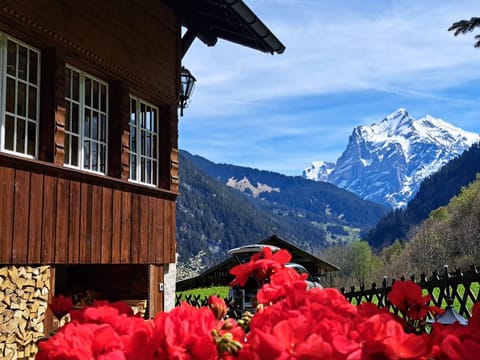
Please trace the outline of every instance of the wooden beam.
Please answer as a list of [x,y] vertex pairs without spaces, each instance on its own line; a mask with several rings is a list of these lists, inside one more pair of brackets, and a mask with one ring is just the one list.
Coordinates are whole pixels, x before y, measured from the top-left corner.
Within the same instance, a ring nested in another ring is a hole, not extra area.
[[149,265],[149,288],[148,295],[149,293],[148,306],[148,315],[151,319],[158,313],[164,310],[164,299],[163,301],[164,293],[163,288],[164,284],[163,282],[164,274],[164,270],[162,265]]
[[[44,325],[44,332],[45,336],[49,337],[53,329],[53,322],[54,316],[51,310],[52,309],[47,308],[47,311],[45,312]],[[50,269],[50,290],[48,294],[48,303],[52,303],[52,299],[55,295],[55,278],[56,276],[55,267],[52,266]]]
[[180,59],[183,59],[184,56],[195,39],[197,35],[197,32],[191,29],[188,29],[184,35],[181,40],[181,50]]

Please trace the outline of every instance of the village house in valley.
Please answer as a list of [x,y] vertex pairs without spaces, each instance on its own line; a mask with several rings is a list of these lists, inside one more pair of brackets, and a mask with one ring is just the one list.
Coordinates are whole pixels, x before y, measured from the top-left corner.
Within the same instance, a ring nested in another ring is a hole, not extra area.
[[284,46],[241,0],[113,0],[91,1],[67,0],[2,0],[0,4],[0,198],[2,206],[0,213],[0,358],[30,358],[36,351],[35,341],[51,331],[53,320],[46,303],[56,294],[97,297],[110,300],[145,301],[146,317],[174,306],[176,241],[175,202],[178,195],[178,112],[181,90],[182,58],[194,40],[199,39],[209,46],[223,39],[267,53],[283,53]]

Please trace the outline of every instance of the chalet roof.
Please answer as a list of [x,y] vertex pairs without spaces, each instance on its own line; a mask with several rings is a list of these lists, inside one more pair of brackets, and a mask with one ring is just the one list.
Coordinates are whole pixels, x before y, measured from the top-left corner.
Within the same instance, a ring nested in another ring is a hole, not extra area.
[[[327,273],[340,270],[337,266],[330,263],[301,249],[297,246],[275,235],[273,235],[259,242],[259,244],[265,244],[274,245],[283,249],[287,249],[292,254],[292,261],[303,266],[314,276],[324,275]],[[230,257],[224,261],[208,269],[196,277],[176,282],[177,291],[182,291],[193,288],[206,287],[214,285],[227,286],[234,278],[229,274],[228,270],[237,264],[234,258]]]
[[219,38],[255,49],[261,51],[273,54],[281,54],[286,48],[255,14],[242,0],[165,0],[173,8],[174,8],[181,18],[182,24],[184,26],[197,37],[209,46],[214,46]]

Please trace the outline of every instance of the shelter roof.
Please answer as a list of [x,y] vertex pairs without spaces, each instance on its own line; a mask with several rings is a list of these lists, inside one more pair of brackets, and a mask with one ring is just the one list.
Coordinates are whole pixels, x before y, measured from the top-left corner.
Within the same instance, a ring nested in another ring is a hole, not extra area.
[[245,3],[241,0],[165,0],[180,16],[183,26],[194,33],[197,37],[209,46],[214,46],[219,38],[255,49],[264,52],[281,54],[286,48],[278,39]]

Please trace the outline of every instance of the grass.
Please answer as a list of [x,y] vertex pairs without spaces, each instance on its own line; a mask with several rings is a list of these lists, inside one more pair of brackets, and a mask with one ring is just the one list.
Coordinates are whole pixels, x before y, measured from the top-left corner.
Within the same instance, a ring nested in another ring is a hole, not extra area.
[[229,287],[227,286],[216,286],[214,287],[193,289],[176,293],[177,296],[181,296],[181,300],[185,300],[186,296],[199,296],[202,298],[207,297],[211,295],[216,295],[222,298],[226,298],[228,295]]
[[[472,294],[477,298],[480,290],[480,283],[478,282],[474,282],[470,284],[470,290]],[[461,299],[462,298],[463,299],[464,294],[465,290],[465,286],[463,284],[459,284],[457,288],[457,291]],[[473,303],[472,299],[468,296],[466,303],[466,308],[471,312],[472,306],[473,308]],[[453,307],[458,311],[460,307],[460,303],[457,297],[455,297],[454,300]],[[435,288],[433,292],[434,297],[438,299],[440,290],[439,288]],[[444,298],[440,307],[445,308],[447,304]],[[424,294],[426,294],[426,292],[424,289]]]

